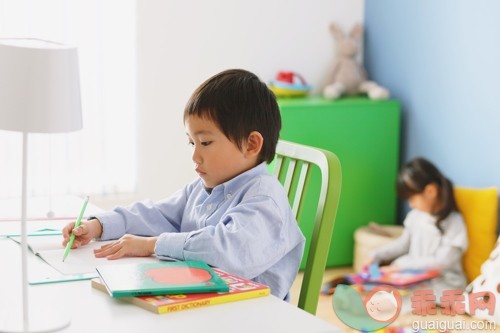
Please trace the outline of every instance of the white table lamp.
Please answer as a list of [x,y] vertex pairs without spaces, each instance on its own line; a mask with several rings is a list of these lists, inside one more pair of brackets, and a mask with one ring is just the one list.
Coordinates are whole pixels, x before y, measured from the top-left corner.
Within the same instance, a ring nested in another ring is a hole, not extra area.
[[[34,39],[0,39],[0,129],[21,132],[23,139],[22,172],[21,233],[22,263],[22,317],[6,318],[3,308],[4,317],[0,316],[0,332],[50,332],[59,330],[69,325],[69,319],[58,318],[58,314],[52,315],[43,314],[41,319],[39,311],[30,311],[28,292],[28,275],[27,258],[28,252],[26,220],[27,216],[27,169],[28,133],[57,133],[74,131],[82,128],[82,122],[77,48],[49,41]],[[40,309],[44,312],[51,309]]]

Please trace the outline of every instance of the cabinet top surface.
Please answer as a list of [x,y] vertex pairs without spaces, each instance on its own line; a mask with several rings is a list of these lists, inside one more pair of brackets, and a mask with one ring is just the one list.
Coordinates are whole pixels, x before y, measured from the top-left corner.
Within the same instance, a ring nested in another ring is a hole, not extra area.
[[310,106],[314,105],[318,106],[327,105],[349,106],[356,105],[376,104],[397,103],[397,101],[392,99],[384,100],[370,100],[369,98],[361,96],[347,97],[343,97],[339,99],[335,100],[329,100],[319,96],[311,96],[307,97],[298,97],[278,98],[277,100],[280,107],[301,106]]

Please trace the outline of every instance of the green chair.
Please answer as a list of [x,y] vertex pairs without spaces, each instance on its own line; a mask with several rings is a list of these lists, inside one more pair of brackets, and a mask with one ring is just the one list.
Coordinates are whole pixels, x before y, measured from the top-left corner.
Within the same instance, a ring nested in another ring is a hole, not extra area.
[[[302,230],[307,225],[312,226],[311,236],[307,238],[305,255],[307,255],[305,263],[303,279],[299,298],[298,307],[314,315],[316,311],[331,240],[336,215],[339,201],[342,179],[340,162],[336,155],[331,152],[321,149],[290,142],[280,140],[277,146],[273,172],[283,185],[287,194],[294,214]],[[314,222],[301,219],[304,206],[304,199],[311,191],[319,191]],[[321,175],[320,186],[310,186],[311,171],[318,167]]]

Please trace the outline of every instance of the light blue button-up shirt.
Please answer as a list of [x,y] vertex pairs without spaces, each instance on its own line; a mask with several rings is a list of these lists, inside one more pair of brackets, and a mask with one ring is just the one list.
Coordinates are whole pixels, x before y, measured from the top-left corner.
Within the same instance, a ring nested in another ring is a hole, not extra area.
[[282,186],[275,177],[267,172],[266,164],[263,163],[212,189],[211,193],[207,192],[201,180],[197,179],[166,199],[155,203],[148,201],[134,204],[126,208],[118,207],[107,213],[96,215],[103,225],[102,240],[121,238],[125,233],[146,236],[159,236],[155,250],[157,256],[167,256],[182,260],[202,260],[225,271],[268,285],[271,289],[271,293],[281,299],[289,299],[289,290],[297,274],[304,249],[305,240],[294,217]]

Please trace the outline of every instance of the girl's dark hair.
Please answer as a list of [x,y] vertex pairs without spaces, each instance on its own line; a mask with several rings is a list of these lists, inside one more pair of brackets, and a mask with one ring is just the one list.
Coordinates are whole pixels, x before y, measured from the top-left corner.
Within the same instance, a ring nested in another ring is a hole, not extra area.
[[427,185],[433,183],[437,185],[438,193],[438,197],[442,205],[440,210],[433,213],[437,218],[437,227],[442,232],[443,230],[441,224],[444,219],[453,211],[457,211],[457,207],[453,190],[453,183],[440,172],[438,168],[429,161],[420,157],[412,160],[404,164],[398,176],[397,185],[397,192],[399,197],[406,200],[413,195],[422,193]]
[[224,134],[241,149],[243,141],[247,139],[251,131],[258,131],[264,139],[259,162],[265,161],[269,163],[274,159],[281,126],[281,118],[279,108],[274,94],[255,74],[241,69],[230,69],[222,72],[208,79],[196,89],[188,101],[184,111],[184,120],[189,116],[196,116],[209,119],[215,122]]

